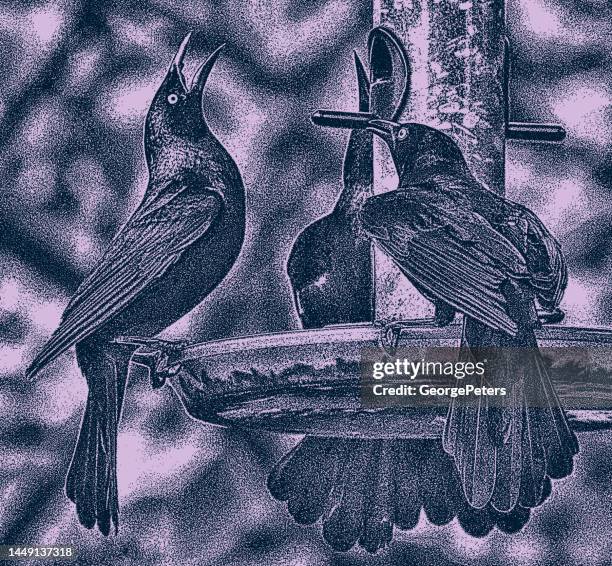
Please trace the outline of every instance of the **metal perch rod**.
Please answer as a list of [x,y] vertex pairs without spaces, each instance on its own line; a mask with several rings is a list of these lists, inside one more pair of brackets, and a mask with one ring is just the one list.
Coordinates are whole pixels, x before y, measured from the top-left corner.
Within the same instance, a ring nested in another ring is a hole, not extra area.
[[530,141],[557,142],[563,141],[566,136],[566,131],[562,126],[554,124],[544,124],[516,122],[507,123],[506,134],[507,139]]
[[[506,127],[506,138],[516,140],[550,142],[559,142],[564,140],[566,136],[566,131],[562,126],[555,124],[527,123],[520,122],[509,122]],[[366,128],[371,119],[378,118],[374,113],[364,113],[346,112],[330,110],[319,110],[314,112],[311,118],[314,125],[325,126],[335,128],[352,128],[361,127]]]

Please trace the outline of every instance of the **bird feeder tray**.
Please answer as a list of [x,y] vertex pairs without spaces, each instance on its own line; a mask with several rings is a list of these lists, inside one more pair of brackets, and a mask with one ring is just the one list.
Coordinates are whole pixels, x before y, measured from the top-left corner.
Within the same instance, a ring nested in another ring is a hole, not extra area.
[[[305,434],[338,437],[375,438],[434,438],[441,435],[447,409],[442,405],[430,408],[402,407],[367,408],[360,400],[360,367],[363,351],[381,350],[381,329],[369,324],[359,324],[319,329],[266,334],[184,346],[174,360],[181,368],[169,381],[191,418],[211,424],[293,434]],[[580,409],[586,406],[612,407],[612,389],[609,382],[589,381],[596,372],[577,371],[569,388],[567,381],[561,383],[552,375],[554,385],[575,431],[583,431],[612,428],[612,410]],[[606,354],[612,344],[612,330],[576,328],[550,325],[537,332],[541,348],[573,347],[603,354],[592,358],[604,375],[609,375],[612,358]],[[402,334],[402,347],[458,347],[462,326],[453,324],[444,328],[413,328]]]

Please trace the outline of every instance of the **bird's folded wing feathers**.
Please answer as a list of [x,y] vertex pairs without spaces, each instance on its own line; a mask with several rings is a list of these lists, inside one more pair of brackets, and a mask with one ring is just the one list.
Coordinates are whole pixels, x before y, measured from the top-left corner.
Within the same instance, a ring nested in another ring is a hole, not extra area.
[[[408,278],[430,293],[468,315],[495,329],[514,335],[518,328],[506,311],[506,300],[500,287],[507,278],[528,278],[525,260],[518,250],[482,217],[472,210],[468,202],[446,195],[436,187],[419,186],[377,195],[369,198],[361,214],[362,227],[376,239],[379,246],[392,257]],[[384,215],[368,214],[373,208],[386,211]]]
[[568,274],[566,264],[560,244],[541,221],[536,214],[521,204],[509,201],[504,201],[499,208],[505,212],[494,217],[495,221],[494,228],[520,250],[524,257],[531,277],[531,282],[542,307],[548,310],[553,310],[559,305],[567,284]]
[[528,227],[527,238],[527,247],[525,254],[529,269],[533,274],[532,280],[538,292],[538,296],[543,306],[552,310],[558,306],[563,296],[568,280],[567,266],[560,245],[536,215],[528,209],[521,207],[521,211],[527,222]]
[[177,181],[169,184],[158,198],[145,201],[115,238],[104,256],[96,268],[81,285],[67,307],[60,326],[29,368],[28,375],[33,374],[67,349],[93,332],[119,312],[150,284],[178,260],[183,251],[207,233],[221,213],[223,203],[222,198],[217,192],[198,189],[197,193],[191,189],[188,183]]

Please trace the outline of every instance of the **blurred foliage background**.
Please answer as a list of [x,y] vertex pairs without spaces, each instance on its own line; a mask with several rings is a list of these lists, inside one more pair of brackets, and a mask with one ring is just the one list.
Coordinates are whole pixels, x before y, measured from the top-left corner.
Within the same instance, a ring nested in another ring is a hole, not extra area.
[[[143,194],[147,181],[141,140],[144,115],[181,39],[191,28],[195,31],[186,63],[187,76],[221,42],[228,44],[209,81],[206,113],[210,124],[240,165],[248,192],[248,239],[238,264],[223,284],[198,310],[176,324],[167,334],[202,340],[298,327],[283,266],[292,242],[301,228],[333,206],[339,187],[345,134],[313,127],[307,117],[319,107],[356,109],[351,50],[362,53],[372,18],[369,0],[282,0],[90,1],[0,2],[0,411],[0,542],[77,545],[83,564],[325,565],[392,564],[610,564],[612,434],[581,434],[582,453],[574,476],[556,486],[555,493],[519,535],[497,533],[467,542],[455,524],[435,529],[423,519],[415,531],[396,534],[391,548],[373,558],[360,551],[336,555],[323,544],[318,528],[294,526],[283,505],[272,500],[264,487],[268,470],[296,439],[217,429],[188,420],[169,388],[153,392],[140,374],[131,381],[119,442],[119,479],[122,510],[120,535],[108,539],[80,528],[62,485],[85,402],[86,388],[71,354],[64,355],[33,383],[24,381],[23,370],[58,322],[69,297]],[[533,208],[560,239],[568,255],[571,280],[565,303],[570,324],[611,325],[612,207],[611,9],[607,0],[509,0],[508,20],[513,46],[513,119],[563,122],[569,132],[566,144],[555,146],[514,144],[508,148],[508,194]]]

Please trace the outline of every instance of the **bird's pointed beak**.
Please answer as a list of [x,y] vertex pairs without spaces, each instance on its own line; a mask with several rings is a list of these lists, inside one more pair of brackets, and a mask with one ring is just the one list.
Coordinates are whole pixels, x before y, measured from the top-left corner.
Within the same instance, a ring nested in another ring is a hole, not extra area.
[[202,93],[206,84],[208,77],[218,58],[221,52],[224,48],[226,44],[222,44],[210,54],[206,61],[199,66],[192,80],[190,92],[198,94]]
[[192,33],[190,30],[187,34],[182,41],[173,60],[173,65],[179,69],[182,69],[183,65],[183,62],[186,51]]
[[394,122],[385,120],[377,119],[372,119],[368,124],[367,129],[378,135],[384,139],[389,140],[392,138],[394,130],[398,125]]
[[395,122],[383,120],[374,114],[363,112],[345,112],[322,110],[317,110],[311,117],[312,122],[316,125],[335,128],[366,129],[371,131],[386,140],[390,140],[397,125]]
[[354,61],[357,79],[358,89],[359,110],[362,112],[368,112],[370,108],[370,83],[368,75],[360,58],[356,51],[354,53]]
[[183,66],[183,61],[192,32],[190,31],[185,37],[182,41],[176,53],[171,66],[170,72],[173,72],[177,74],[186,92],[187,89],[184,77],[182,72]]

